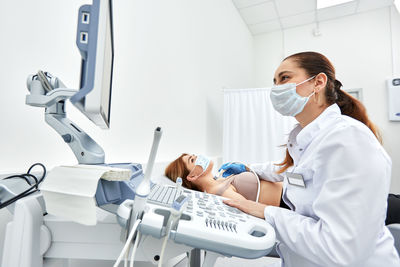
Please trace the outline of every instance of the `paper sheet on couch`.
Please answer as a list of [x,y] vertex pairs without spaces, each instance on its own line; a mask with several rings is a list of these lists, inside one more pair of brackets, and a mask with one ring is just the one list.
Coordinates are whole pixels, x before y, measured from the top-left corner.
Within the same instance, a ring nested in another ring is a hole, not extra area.
[[95,195],[99,179],[108,172],[114,171],[112,176],[115,177],[115,172],[121,171],[119,177],[123,180],[128,177],[127,170],[98,166],[77,165],[75,166],[62,166],[56,167],[50,171],[40,188],[45,200],[47,213],[72,221],[87,225],[95,225],[97,221],[96,214],[96,206]]

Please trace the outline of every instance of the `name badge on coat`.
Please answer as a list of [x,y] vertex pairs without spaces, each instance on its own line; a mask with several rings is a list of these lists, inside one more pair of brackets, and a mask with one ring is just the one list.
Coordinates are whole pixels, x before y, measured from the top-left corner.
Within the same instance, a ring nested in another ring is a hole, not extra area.
[[305,184],[304,179],[302,175],[298,173],[293,173],[287,172],[286,174],[288,181],[289,184],[305,188],[306,187]]

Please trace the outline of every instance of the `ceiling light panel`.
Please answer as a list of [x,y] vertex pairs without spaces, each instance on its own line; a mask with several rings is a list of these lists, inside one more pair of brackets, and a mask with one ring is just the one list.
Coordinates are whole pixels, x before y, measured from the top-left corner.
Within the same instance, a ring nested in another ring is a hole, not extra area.
[[356,1],[352,1],[347,3],[322,9],[317,10],[317,17],[318,21],[321,21],[328,20],[345,16],[355,14],[357,6],[357,2]]
[[338,5],[349,2],[353,1],[355,0],[317,0],[317,9],[321,9]]
[[258,5],[256,5],[249,7],[240,9],[239,11],[244,21],[249,25],[255,24],[275,19],[278,17],[273,1],[269,1]]
[[309,12],[315,10],[315,0],[277,0],[275,1],[277,6],[278,14],[281,17],[285,17],[293,15],[296,15],[300,13]]

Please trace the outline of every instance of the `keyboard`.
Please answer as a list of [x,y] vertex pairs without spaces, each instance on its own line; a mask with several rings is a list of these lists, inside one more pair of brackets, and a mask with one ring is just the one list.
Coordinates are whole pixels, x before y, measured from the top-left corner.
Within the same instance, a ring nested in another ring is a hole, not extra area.
[[147,200],[148,202],[164,206],[171,206],[173,202],[180,194],[175,186],[163,186],[158,184],[154,184],[149,195]]
[[141,223],[139,231],[143,234],[151,235],[157,238],[163,238],[165,228],[170,212],[170,207],[173,201],[182,193],[188,197],[188,203],[186,208],[183,212],[176,228],[171,231],[170,239],[178,243],[186,244],[188,246],[216,252],[228,256],[233,256],[245,258],[257,258],[268,254],[275,243],[275,231],[265,220],[249,215],[235,208],[228,206],[222,202],[224,198],[216,195],[201,192],[187,189],[180,190],[171,185],[154,185],[148,198],[146,210]]

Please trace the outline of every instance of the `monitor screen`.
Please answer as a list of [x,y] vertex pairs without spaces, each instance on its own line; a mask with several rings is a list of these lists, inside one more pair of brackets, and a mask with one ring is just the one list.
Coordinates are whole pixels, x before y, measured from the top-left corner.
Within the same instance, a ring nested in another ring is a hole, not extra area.
[[113,63],[114,56],[113,37],[112,5],[110,0],[93,0],[93,5],[83,5],[79,10],[77,36],[77,45],[82,57],[80,85],[80,89],[70,100],[79,110],[98,126],[102,128],[109,128],[110,122],[111,93],[112,89]]

